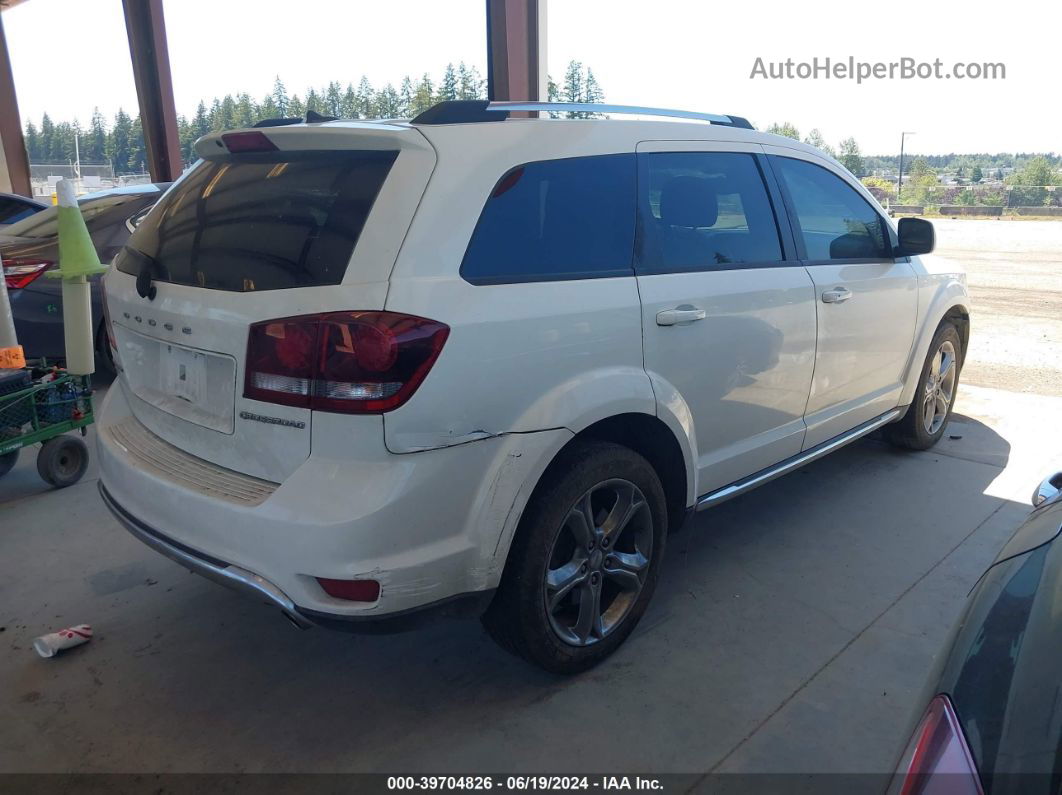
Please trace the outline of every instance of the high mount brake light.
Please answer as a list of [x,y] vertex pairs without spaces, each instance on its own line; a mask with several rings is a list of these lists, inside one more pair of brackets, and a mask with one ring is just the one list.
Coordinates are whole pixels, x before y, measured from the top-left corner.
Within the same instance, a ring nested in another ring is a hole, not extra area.
[[449,333],[449,327],[436,321],[398,313],[379,311],[349,311],[290,317],[256,323],[250,327],[245,368],[244,398],[337,413],[380,413],[396,409],[410,398],[427,375],[441,351]]
[[230,153],[272,152],[277,150],[276,146],[263,132],[257,131],[226,133],[221,136],[223,142]]
[[5,282],[8,289],[21,289],[27,286],[35,280],[45,271],[54,265],[54,261],[32,258],[12,258],[3,260],[3,267]]

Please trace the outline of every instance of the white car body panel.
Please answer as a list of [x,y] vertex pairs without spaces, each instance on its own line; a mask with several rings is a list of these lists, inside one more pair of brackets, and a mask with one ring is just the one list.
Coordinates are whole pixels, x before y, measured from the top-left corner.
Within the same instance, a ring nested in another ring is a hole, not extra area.
[[[412,127],[404,123],[340,122],[263,129],[280,149],[399,149],[339,285],[238,293],[158,282],[155,301],[139,298],[134,275],[112,271],[105,280],[112,322],[121,327],[119,363],[144,372],[120,376],[99,409],[101,483],[116,504],[159,533],[189,548],[255,573],[281,589],[299,608],[339,617],[392,615],[497,586],[522,513],[543,473],[564,445],[598,421],[629,414],[657,418],[677,442],[685,473],[684,504],[801,452],[875,416],[910,403],[931,336],[947,311],[970,311],[964,276],[924,256],[880,266],[798,266],[474,286],[459,275],[462,258],[483,206],[499,178],[515,165],[542,160],[638,151],[639,144],[687,150],[762,152],[800,157],[824,165],[871,200],[869,193],[834,161],[801,143],[741,128],[655,121],[514,119],[504,122]],[[267,319],[352,309],[384,310],[430,318],[451,328],[442,353],[409,402],[385,414],[352,415],[315,411],[242,398],[248,325]],[[129,421],[182,452],[193,470],[197,461],[265,481],[272,490],[260,504],[239,506],[135,463],[112,430]],[[139,337],[232,358],[231,407],[219,392],[188,408],[154,396],[147,356],[159,355]],[[382,587],[377,603],[354,603],[327,596],[314,577],[377,579]],[[703,306],[707,321],[665,328],[655,325],[655,312],[687,302]],[[839,280],[858,294],[829,318],[818,293]],[[217,134],[196,144],[201,154],[219,145]]]

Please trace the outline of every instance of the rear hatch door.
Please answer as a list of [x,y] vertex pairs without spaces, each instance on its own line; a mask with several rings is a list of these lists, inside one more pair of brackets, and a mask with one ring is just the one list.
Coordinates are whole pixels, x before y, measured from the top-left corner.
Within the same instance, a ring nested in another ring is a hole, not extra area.
[[244,398],[244,369],[250,324],[268,320],[331,311],[383,309],[390,270],[433,167],[434,152],[417,130],[401,125],[345,122],[321,125],[297,125],[207,136],[196,144],[203,157],[171,189],[139,225],[106,278],[106,292],[121,374],[135,417],[151,431],[182,450],[226,468],[280,483],[310,455],[311,410]]

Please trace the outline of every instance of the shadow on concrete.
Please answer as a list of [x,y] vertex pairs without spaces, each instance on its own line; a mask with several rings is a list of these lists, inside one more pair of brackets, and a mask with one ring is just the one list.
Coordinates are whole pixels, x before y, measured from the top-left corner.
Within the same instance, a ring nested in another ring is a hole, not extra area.
[[[8,722],[0,734],[0,765],[9,770],[374,771],[594,770],[703,771],[722,760],[768,715],[973,533],[1001,504],[983,492],[1008,456],[1009,444],[975,419],[955,417],[963,438],[926,453],[899,452],[879,440],[867,439],[699,516],[670,540],[660,587],[642,624],[610,662],[570,681],[544,674],[495,647],[475,621],[445,621],[402,636],[355,636],[293,629],[274,611],[185,572],[124,534],[92,499],[92,522],[0,540],[5,559],[19,559],[24,570],[5,587],[6,641],[22,648],[0,668],[11,681],[0,705],[34,720]],[[40,629],[83,620],[98,625],[96,641],[54,661],[36,660],[23,645]],[[824,719],[821,735],[806,741],[826,745],[851,728]],[[977,580],[983,561],[963,572],[956,593]],[[863,752],[892,762],[892,744]],[[35,729],[47,722],[49,743],[39,743]],[[941,616],[940,641],[951,622]]]

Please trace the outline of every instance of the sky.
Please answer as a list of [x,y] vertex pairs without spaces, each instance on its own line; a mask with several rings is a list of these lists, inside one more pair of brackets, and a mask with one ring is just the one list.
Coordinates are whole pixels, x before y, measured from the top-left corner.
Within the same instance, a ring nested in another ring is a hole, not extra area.
[[[910,153],[1062,151],[1062,79],[1058,70],[1057,43],[1062,26],[1062,4],[1056,0],[1023,0],[985,5],[982,13],[973,3],[855,3],[851,1],[724,3],[705,0],[548,0],[548,69],[558,83],[569,60],[575,59],[592,68],[609,102],[743,115],[762,129],[773,122],[791,121],[803,135],[817,127],[831,145],[853,136],[865,154],[890,154],[898,150],[901,130],[915,132],[906,145]],[[279,75],[292,93],[335,80],[356,83],[364,73],[377,87],[428,71],[436,81],[446,63],[464,61],[486,73],[485,0],[253,0],[164,0],[177,113],[192,115],[199,100],[245,91],[261,99]],[[54,120],[88,120],[96,105],[109,118],[120,107],[135,113],[136,102],[120,0],[29,0],[3,13],[23,123],[48,111]],[[841,61],[890,62],[906,57],[925,63],[940,59],[945,74],[957,63],[1004,63],[1006,79],[988,80],[932,78],[903,80],[767,79],[751,76],[760,58],[765,72],[777,62]],[[62,68],[69,52],[74,64]]]

